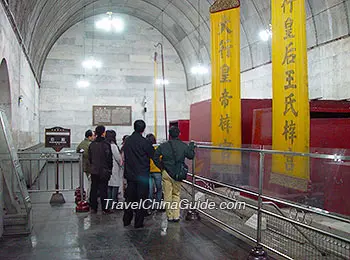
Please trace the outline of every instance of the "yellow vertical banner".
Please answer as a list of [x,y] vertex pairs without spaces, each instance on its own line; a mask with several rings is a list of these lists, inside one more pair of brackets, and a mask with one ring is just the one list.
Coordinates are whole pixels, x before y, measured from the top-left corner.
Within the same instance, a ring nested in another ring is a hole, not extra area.
[[[240,81],[240,2],[235,0],[231,1],[218,0],[210,7],[211,27],[211,52],[212,74],[212,94],[211,117],[211,138],[214,146],[235,147],[241,148],[241,104]],[[232,173],[232,169],[226,165],[241,165],[241,156],[239,152],[225,151],[227,152],[218,151],[214,151],[211,156],[211,165],[216,167],[214,171],[224,173]]]
[[[272,64],[273,86],[273,150],[309,153],[310,131],[310,119],[308,89],[306,26],[305,0],[272,0]],[[286,187],[306,191],[309,178],[309,160],[305,157],[281,155],[274,155],[272,162],[272,172],[270,182]]]

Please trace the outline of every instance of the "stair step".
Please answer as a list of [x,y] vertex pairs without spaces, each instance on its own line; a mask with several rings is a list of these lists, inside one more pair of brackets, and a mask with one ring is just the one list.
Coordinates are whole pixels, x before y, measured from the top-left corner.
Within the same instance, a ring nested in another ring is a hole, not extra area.
[[3,222],[4,226],[19,225],[24,225],[28,223],[28,215],[26,214],[12,214],[10,215],[4,215]]
[[4,220],[3,223],[4,226],[22,225],[26,225],[28,222],[28,220],[26,219],[6,219],[8,220]]
[[16,226],[8,227],[4,227],[3,234],[4,237],[14,236],[29,235],[31,232],[31,228],[28,227],[28,226],[22,225],[24,226]]
[[18,213],[20,214],[10,214],[4,215],[3,224],[4,228],[3,232],[3,236],[18,236],[27,235],[31,233],[32,227],[32,214],[22,213]]
[[21,213],[17,214],[6,214],[2,217],[4,217],[4,219],[17,218],[27,218],[28,216],[28,214],[26,213]]

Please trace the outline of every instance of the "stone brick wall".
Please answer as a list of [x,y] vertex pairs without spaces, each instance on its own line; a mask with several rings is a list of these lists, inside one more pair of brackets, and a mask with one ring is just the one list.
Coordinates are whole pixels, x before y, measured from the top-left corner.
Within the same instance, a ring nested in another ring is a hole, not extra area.
[[[308,51],[309,95],[309,99],[321,98],[327,100],[341,100],[350,98],[350,76],[349,72],[350,66],[350,36],[321,46],[316,47]],[[241,98],[261,99],[272,98],[272,65],[268,64],[263,66],[241,73]],[[206,86],[190,91],[191,98],[191,102],[194,103],[211,98],[211,83]]]
[[[155,49],[154,44],[164,41],[165,77],[171,83],[166,87],[168,120],[183,119],[189,119],[189,102],[186,87],[186,79],[182,63],[174,49],[169,43],[156,29],[142,21],[126,15],[122,15],[126,26],[125,31],[119,34],[103,32],[93,28],[94,18],[89,18],[84,22],[80,22],[68,30],[55,44],[48,56],[43,70],[42,87],[40,91],[40,137],[43,138],[44,129],[58,125],[72,129],[72,142],[80,142],[86,129],[92,128],[92,105],[101,105],[132,106],[132,121],[139,119],[145,119],[147,124],[147,132],[154,132],[154,65],[153,61]],[[87,71],[86,77],[90,82],[90,86],[86,88],[78,88],[76,84],[80,77],[85,74],[81,64],[84,57],[84,37],[85,39],[85,54],[88,58],[92,54],[102,62],[102,69]],[[164,126],[163,92],[161,86],[157,90],[157,97],[158,139],[165,139]],[[118,140],[125,134],[130,134],[133,130],[131,126],[119,126],[115,127],[107,127],[117,130]],[[148,110],[146,114],[143,113],[143,104],[144,96],[146,96]],[[158,77],[161,77],[161,63],[158,67]],[[160,48],[158,48],[158,59],[160,62]],[[96,22],[101,15],[95,17]]]
[[[39,89],[29,65],[25,57],[7,18],[2,6],[0,4],[0,64],[3,59],[6,59],[9,80],[10,96],[9,102],[1,101],[10,104],[12,113],[9,119],[11,123],[13,137],[15,144],[18,148],[23,148],[39,143],[39,101]],[[21,104],[18,104],[18,98],[22,95],[22,100]],[[5,79],[0,79],[1,82]]]

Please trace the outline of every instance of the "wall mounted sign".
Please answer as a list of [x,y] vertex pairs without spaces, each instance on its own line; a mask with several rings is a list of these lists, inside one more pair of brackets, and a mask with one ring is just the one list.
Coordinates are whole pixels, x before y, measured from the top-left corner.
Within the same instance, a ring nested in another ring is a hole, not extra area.
[[45,147],[52,148],[57,152],[61,151],[64,148],[70,148],[71,144],[71,130],[69,129],[65,129],[61,127],[53,127],[55,128],[45,129]]
[[98,125],[113,126],[131,126],[132,124],[132,107],[130,106],[93,106],[93,124],[94,126]]

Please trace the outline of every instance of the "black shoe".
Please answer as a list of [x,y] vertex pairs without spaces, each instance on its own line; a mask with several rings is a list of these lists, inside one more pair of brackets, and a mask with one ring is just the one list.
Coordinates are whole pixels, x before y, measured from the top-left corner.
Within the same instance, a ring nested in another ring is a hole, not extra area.
[[143,228],[145,226],[143,224],[139,226],[135,226],[134,225],[135,229]]
[[89,211],[93,214],[97,214],[97,210],[93,209],[92,209]]
[[130,225],[131,223],[132,222],[128,223],[124,223],[124,227],[126,227]]

